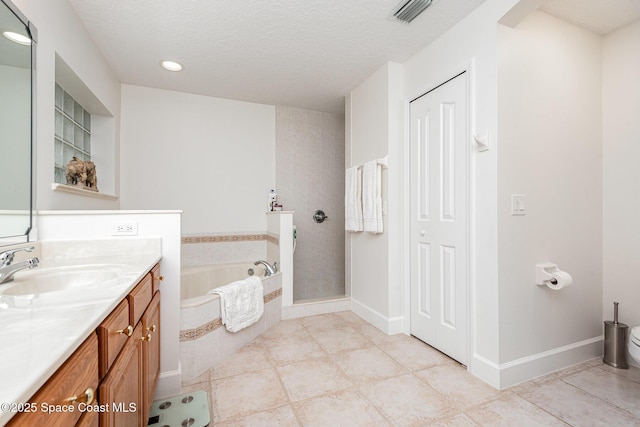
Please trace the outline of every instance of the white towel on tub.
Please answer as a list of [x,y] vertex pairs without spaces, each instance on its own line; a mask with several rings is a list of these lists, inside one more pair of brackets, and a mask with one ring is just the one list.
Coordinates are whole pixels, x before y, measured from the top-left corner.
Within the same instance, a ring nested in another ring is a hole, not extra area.
[[222,322],[228,331],[232,332],[236,332],[249,326],[259,320],[264,312],[264,289],[263,284],[260,278],[256,276],[252,276],[242,280],[233,282],[229,284],[213,289],[208,293],[217,294],[220,296],[221,315]]

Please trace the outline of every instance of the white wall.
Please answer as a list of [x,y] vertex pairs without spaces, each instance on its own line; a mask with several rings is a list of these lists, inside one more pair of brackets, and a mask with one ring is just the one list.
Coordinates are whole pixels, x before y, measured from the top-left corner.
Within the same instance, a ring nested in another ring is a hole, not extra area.
[[[16,5],[38,29],[36,87],[36,118],[37,122],[36,135],[36,208],[41,210],[46,209],[119,209],[119,200],[102,199],[52,191],[54,178],[54,104],[56,69],[56,53],[60,56],[84,84],[99,100],[114,117],[113,149],[107,150],[114,157],[109,167],[114,169],[107,174],[115,181],[112,186],[117,194],[119,186],[119,166],[117,161],[119,154],[120,96],[120,82],[103,57],[67,0],[14,0]],[[98,184],[100,189],[100,163],[97,162]]]
[[[602,205],[601,36],[540,12],[534,12],[513,29],[501,26],[499,32],[498,90],[499,94],[498,217],[500,332],[500,363],[505,364],[525,357],[544,359],[539,354],[568,346],[574,346],[577,353],[557,363],[584,361],[585,354],[595,357],[601,349],[602,263]],[[535,264],[553,262],[573,276],[574,285],[558,292],[535,285]],[[511,216],[511,194],[525,194],[527,215]]]
[[383,219],[384,233],[374,234],[368,232],[348,233],[350,266],[347,270],[350,274],[351,297],[354,311],[384,331],[390,333],[398,333],[403,329],[400,252],[390,253],[390,249],[401,246],[397,243],[401,238],[400,178],[402,174],[402,158],[398,153],[400,149],[402,100],[401,95],[402,76],[400,63],[387,63],[352,91],[347,99],[346,167],[354,166],[389,155],[388,169],[382,171],[382,192],[383,206],[387,206]]
[[637,123],[640,112],[640,57],[637,52],[640,44],[640,22],[636,22],[606,36],[603,41],[603,161],[604,199],[604,293],[603,298],[604,320],[613,319],[613,301],[620,301],[620,320],[631,327],[640,325],[640,262],[640,240],[640,199],[639,195],[640,169],[637,164],[640,157],[640,132]]
[[266,231],[267,194],[275,184],[275,107],[264,105],[128,85],[122,85],[122,146],[121,151],[122,173],[121,206],[127,209],[183,209],[183,233],[238,231]]

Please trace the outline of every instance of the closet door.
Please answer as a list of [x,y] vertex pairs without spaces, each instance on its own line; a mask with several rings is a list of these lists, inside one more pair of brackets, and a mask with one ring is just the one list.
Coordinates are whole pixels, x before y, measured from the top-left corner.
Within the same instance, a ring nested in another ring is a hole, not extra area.
[[470,141],[468,127],[467,76],[465,72],[430,91],[410,104],[411,122],[410,134],[411,166],[411,237],[411,334],[453,358],[466,365],[468,361],[468,252],[469,232],[468,219],[469,191],[468,186]]

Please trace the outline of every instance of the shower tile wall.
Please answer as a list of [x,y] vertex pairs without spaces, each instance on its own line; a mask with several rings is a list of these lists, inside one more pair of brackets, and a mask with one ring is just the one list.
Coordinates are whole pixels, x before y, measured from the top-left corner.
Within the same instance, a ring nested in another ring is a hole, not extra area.
[[[276,186],[279,203],[283,205],[283,210],[295,210],[294,223],[297,227],[297,246],[294,256],[293,301],[328,298],[345,295],[344,244],[344,116],[335,114],[284,107],[276,107]],[[321,224],[313,222],[312,216],[317,209],[323,210],[329,218]]]

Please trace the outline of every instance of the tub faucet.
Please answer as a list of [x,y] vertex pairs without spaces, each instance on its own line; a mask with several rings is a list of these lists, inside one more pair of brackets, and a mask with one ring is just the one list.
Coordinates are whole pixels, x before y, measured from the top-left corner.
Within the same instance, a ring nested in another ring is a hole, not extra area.
[[265,276],[269,276],[278,272],[278,267],[277,262],[274,262],[273,266],[268,263],[268,262],[261,260],[254,262],[255,266],[262,264],[265,268]]
[[12,280],[15,273],[26,268],[31,269],[38,266],[39,260],[37,257],[14,264],[13,261],[16,253],[21,251],[30,252],[34,251],[34,247],[29,247],[27,248],[22,248],[14,250],[10,250],[0,253],[0,284],[8,282]]

